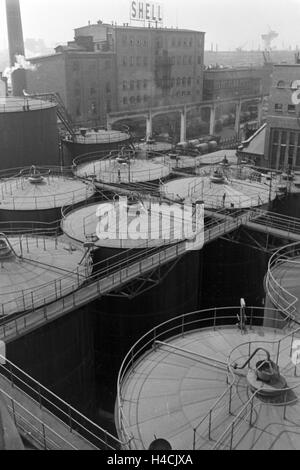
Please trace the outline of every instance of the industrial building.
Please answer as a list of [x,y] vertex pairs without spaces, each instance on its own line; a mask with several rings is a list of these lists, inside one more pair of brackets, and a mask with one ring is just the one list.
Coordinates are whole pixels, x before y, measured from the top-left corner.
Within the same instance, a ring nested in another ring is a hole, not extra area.
[[271,168],[284,170],[291,168],[300,167],[300,143],[299,106],[298,90],[300,86],[299,78],[300,74],[300,64],[282,64],[274,66],[273,81],[269,102],[269,114],[267,120],[267,126],[265,146],[265,158],[267,163]]
[[204,32],[154,27],[135,27],[127,25],[123,26],[105,24],[100,21],[96,24],[84,26],[75,30],[75,39],[66,46],[57,46],[55,54],[44,57],[36,57],[29,60],[38,67],[36,72],[28,72],[28,90],[32,93],[59,92],[75,123],[87,123],[97,125],[106,124],[105,116],[112,111],[120,111],[197,101],[202,101],[204,58]]

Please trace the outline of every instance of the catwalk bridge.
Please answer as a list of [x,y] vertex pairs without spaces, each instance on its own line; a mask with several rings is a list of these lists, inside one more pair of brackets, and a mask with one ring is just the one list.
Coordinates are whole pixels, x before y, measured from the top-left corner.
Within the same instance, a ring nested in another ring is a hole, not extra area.
[[[149,248],[146,242],[140,249],[138,253],[134,250],[127,250],[124,254],[113,257],[94,265],[94,273],[83,285],[80,279],[76,280],[76,276],[72,276],[73,282],[72,288],[65,292],[62,286],[65,277],[49,284],[49,299],[38,295],[38,289],[33,293],[28,291],[18,299],[14,299],[13,303],[9,302],[0,304],[0,339],[4,341],[9,342],[41,327],[45,324],[54,320],[101,297],[120,290],[126,285],[132,281],[145,278],[159,268],[175,261],[187,253],[186,241],[175,244]],[[231,214],[225,209],[215,211],[206,211],[204,230],[204,245],[211,243],[219,238],[237,230],[242,226],[291,241],[300,242],[300,220],[268,212],[258,209],[253,209],[246,211],[241,210]],[[24,295],[30,297],[32,308],[19,314],[14,314],[15,302],[24,302]],[[38,235],[31,232],[30,236]]]

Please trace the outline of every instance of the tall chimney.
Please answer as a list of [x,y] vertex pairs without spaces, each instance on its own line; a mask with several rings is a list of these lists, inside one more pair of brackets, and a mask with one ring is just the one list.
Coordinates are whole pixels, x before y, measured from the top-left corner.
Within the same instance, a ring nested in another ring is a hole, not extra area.
[[[6,0],[7,27],[8,31],[9,54],[10,58],[10,64],[12,68],[16,62],[16,56],[19,55],[24,56],[25,54],[23,35],[21,16],[20,5],[19,0]],[[12,88],[14,96],[23,96],[23,90],[25,90],[27,86],[26,81],[26,69],[19,69],[12,73]]]

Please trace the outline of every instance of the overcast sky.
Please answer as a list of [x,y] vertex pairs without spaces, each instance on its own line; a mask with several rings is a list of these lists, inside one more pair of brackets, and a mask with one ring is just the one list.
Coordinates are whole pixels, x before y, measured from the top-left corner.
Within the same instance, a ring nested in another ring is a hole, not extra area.
[[[273,43],[279,48],[300,45],[300,0],[160,0],[164,7],[164,26],[176,26],[206,31],[206,49],[210,48],[211,43],[218,44],[220,50],[234,49],[242,46],[246,49],[257,48],[261,43],[261,34],[269,31],[269,26],[279,33],[279,38]],[[24,38],[42,38],[49,45],[65,42],[73,38],[73,29],[86,24],[89,20],[95,23],[99,18],[106,22],[116,21],[120,23],[129,22],[129,10],[130,0],[20,0],[22,12],[24,34]],[[6,48],[5,0],[0,0],[0,49]]]

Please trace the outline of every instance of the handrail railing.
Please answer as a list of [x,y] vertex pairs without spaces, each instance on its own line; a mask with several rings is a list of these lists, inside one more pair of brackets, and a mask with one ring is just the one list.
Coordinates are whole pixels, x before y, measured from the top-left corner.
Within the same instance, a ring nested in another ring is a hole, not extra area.
[[12,417],[17,428],[21,430],[21,434],[28,437],[30,434],[30,439],[34,441],[36,445],[44,450],[81,450],[74,445],[27,409],[6,392],[0,388],[0,393],[5,400],[8,409]]
[[[202,310],[179,316],[159,325],[146,334],[135,343],[126,356],[123,361],[119,371],[117,385],[118,423],[119,436],[125,436],[126,440],[130,440],[130,448],[136,448],[135,439],[129,431],[127,421],[123,411],[123,407],[122,386],[138,361],[154,347],[156,341],[173,338],[179,335],[183,336],[190,331],[200,328],[206,328],[210,327],[215,328],[227,325],[235,325],[237,321],[237,317],[240,313],[240,307],[223,307],[219,308]],[[277,309],[267,309],[259,307],[250,307],[246,308],[250,329],[255,322],[261,322],[264,313],[267,318],[269,314],[273,319],[273,315],[277,313]],[[212,414],[224,397],[228,395],[233,385],[229,383],[221,397],[219,397],[203,418],[197,429],[202,423],[207,422],[208,429],[211,429],[212,418]],[[196,448],[196,434],[193,429],[193,448]],[[284,325],[286,324],[286,319],[281,318],[280,322]],[[229,370],[230,374],[235,372]]]
[[291,262],[293,258],[300,257],[300,243],[297,242],[281,248],[273,254],[269,261],[266,279],[266,287],[268,295],[275,306],[282,312],[295,320],[295,315],[298,311],[296,306],[299,300],[296,296],[291,293],[281,284],[280,279],[277,278],[276,273],[276,269],[282,264]]
[[63,400],[13,363],[4,357],[0,356],[0,377],[2,376],[11,383],[11,387],[19,389],[23,393],[35,401],[37,408],[44,410],[55,416],[58,420],[64,423],[68,428],[70,433],[78,433],[81,437],[89,442],[96,448],[113,449],[121,448],[124,444],[114,436],[89,419],[69,404]]

